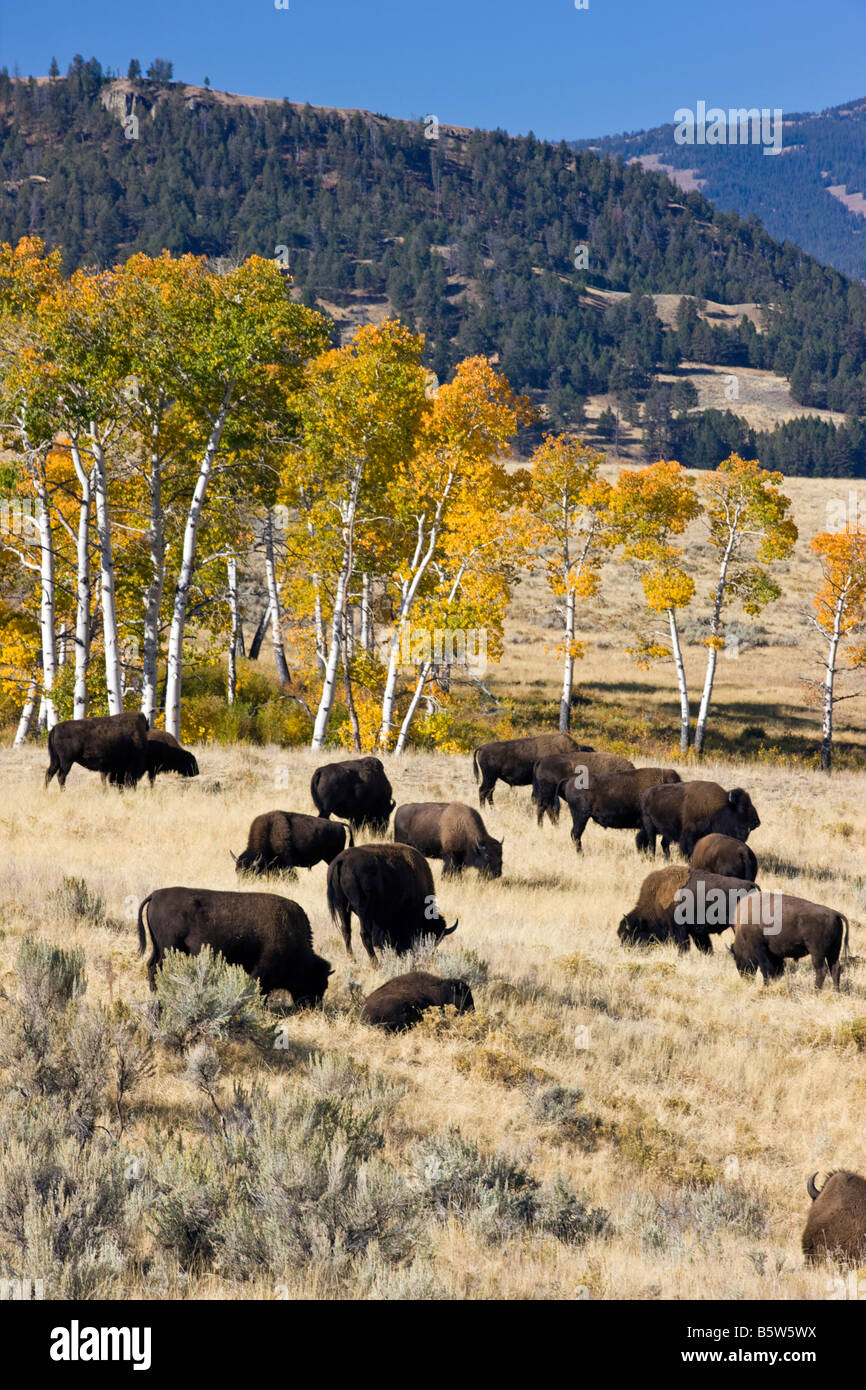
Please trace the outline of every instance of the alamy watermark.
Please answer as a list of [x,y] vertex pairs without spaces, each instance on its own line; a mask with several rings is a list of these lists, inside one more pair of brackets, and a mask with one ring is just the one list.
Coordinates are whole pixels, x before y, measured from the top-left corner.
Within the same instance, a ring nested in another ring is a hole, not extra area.
[[712,107],[708,109],[705,101],[699,101],[695,110],[680,107],[674,114],[675,129],[674,140],[677,145],[761,145],[765,156],[781,154],[783,137],[783,112],[781,108],[732,108],[726,111],[722,108]]

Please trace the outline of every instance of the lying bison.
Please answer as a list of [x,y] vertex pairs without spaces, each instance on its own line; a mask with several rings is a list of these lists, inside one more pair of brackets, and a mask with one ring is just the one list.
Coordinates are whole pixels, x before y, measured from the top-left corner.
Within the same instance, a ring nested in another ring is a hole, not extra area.
[[727,791],[717,783],[705,781],[690,781],[653,787],[644,793],[641,804],[642,826],[647,846],[654,855],[657,837],[661,837],[663,855],[668,859],[670,843],[677,843],[684,857],[689,858],[698,840],[711,833],[723,834],[745,842],[751,832],[761,824],[749,795],[740,787]]
[[289,991],[296,1006],[322,1002],[332,970],[329,963],[313,951],[310,922],[300,905],[286,898],[266,893],[225,892],[173,887],[155,891],[141,903],[138,913],[139,955],[145,952],[147,941],[144,923],[145,908],[152,949],[147,968],[151,989],[155,989],[155,974],[169,949],[196,956],[205,945],[222,954],[230,964],[238,965],[259,982],[263,995],[282,989]]
[[157,730],[149,730],[147,734],[146,755],[146,767],[151,787],[158,773],[171,772],[185,778],[199,777],[199,768],[195,756],[183,747],[173,735],[165,731]]
[[55,725],[47,737],[50,760],[45,776],[46,787],[56,774],[59,785],[63,788],[72,765],[77,764],[97,772],[117,786],[135,786],[147,769],[147,745],[148,723],[144,713],[125,712],[116,715],[63,721]]
[[582,777],[571,777],[562,785],[561,794],[571,811],[572,821],[571,837],[578,852],[582,850],[582,835],[590,819],[605,828],[637,830],[636,843],[638,850],[646,849],[646,839],[642,826],[641,799],[645,791],[652,786],[680,782],[679,773],[673,769],[643,768],[634,770],[613,771],[593,777],[589,785],[581,785]]
[[376,950],[388,944],[400,954],[406,954],[421,937],[433,936],[436,942],[455,931],[458,923],[448,929],[438,911],[431,870],[425,858],[411,846],[400,844],[374,844],[344,850],[332,861],[327,873],[327,900],[332,919],[339,924],[347,951],[351,955],[351,919],[353,911],[359,920],[362,944],[371,960],[377,963]]
[[313,802],[320,817],[329,818],[333,815],[349,822],[355,832],[368,825],[378,835],[386,832],[391,812],[395,805],[390,784],[381,761],[373,756],[331,763],[316,769],[311,780],[311,793]]
[[690,866],[694,869],[701,869],[717,874],[754,881],[757,877],[758,868],[756,856],[749,846],[740,840],[724,834],[712,833],[698,840],[690,856]]
[[476,783],[481,778],[479,789],[479,803],[482,808],[486,803],[493,804],[493,792],[498,779],[511,786],[525,786],[531,784],[533,767],[538,759],[548,754],[578,752],[580,748],[568,734],[550,733],[530,737],[485,743],[473,751],[473,771]]
[[650,873],[641,885],[637,905],[621,919],[617,934],[624,945],[644,944],[653,941],[675,941],[681,951],[688,951],[691,939],[699,950],[712,953],[711,935],[734,925],[735,914],[739,900],[755,890],[756,885],[738,879],[690,869],[686,866],[671,866]]
[[807,1261],[812,1263],[829,1258],[858,1264],[866,1258],[866,1179],[850,1171],[838,1170],[828,1175],[821,1189],[815,1184],[816,1172],[807,1182],[807,1190],[813,1202],[802,1236],[802,1248]]
[[297,868],[310,868],[322,861],[329,863],[346,847],[347,832],[350,847],[355,844],[351,828],[330,820],[301,813],[276,810],[258,816],[252,821],[248,834],[247,846],[239,856],[233,856],[238,873],[265,874],[276,871],[287,871],[293,874]]
[[765,983],[784,974],[786,959],[799,959],[809,955],[814,968],[816,989],[822,989],[829,969],[836,990],[840,987],[840,957],[844,943],[845,959],[848,959],[849,924],[847,917],[835,910],[786,893],[754,895],[739,904],[736,915],[734,945],[730,948],[740,974],[755,974],[759,968]]
[[409,803],[399,807],[394,816],[394,841],[412,846],[427,858],[443,859],[445,874],[458,873],[466,867],[476,868],[484,877],[500,878],[502,870],[502,843],[487,832],[480,814],[474,809],[462,803],[432,803]]
[[560,811],[560,799],[564,794],[566,783],[572,779],[581,787],[587,788],[593,785],[597,777],[620,771],[634,771],[634,765],[627,759],[618,755],[581,749],[572,754],[555,754],[542,757],[533,765],[532,782],[532,800],[537,810],[537,822],[540,826],[546,813],[553,823],[558,823]]
[[419,1021],[427,1009],[452,1005],[459,1013],[474,1010],[474,1001],[468,984],[460,978],[442,978],[427,972],[415,971],[393,978],[375,991],[365,1000],[361,1014],[361,1021],[392,1031],[408,1029]]

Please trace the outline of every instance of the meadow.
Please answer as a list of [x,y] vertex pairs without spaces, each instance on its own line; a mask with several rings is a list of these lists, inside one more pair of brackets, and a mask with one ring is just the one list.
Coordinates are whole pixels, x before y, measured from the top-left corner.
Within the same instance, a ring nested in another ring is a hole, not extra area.
[[[768,988],[739,977],[721,936],[711,958],[667,946],[626,951],[615,930],[650,865],[635,852],[632,833],[587,828],[581,857],[572,850],[567,823],[537,828],[527,790],[498,787],[487,827],[505,840],[502,880],[444,879],[434,863],[440,909],[460,926],[432,961],[437,974],[465,974],[475,994],[475,1014],[429,1018],[408,1034],[389,1036],[359,1023],[360,1002],[385,977],[430,960],[367,962],[357,936],[351,960],[325,909],[325,866],[261,886],[297,899],[311,918],[315,947],[335,967],[322,1009],[291,1013],[275,1004],[269,1025],[281,1044],[217,1040],[207,1057],[157,1042],[119,1128],[104,1116],[103,1164],[122,1154],[127,1180],[113,1219],[93,1222],[90,1254],[62,1249],[49,1217],[16,1207],[15,1175],[32,1175],[37,1159],[18,1147],[0,1206],[0,1273],[44,1277],[45,1289],[114,1298],[823,1299],[834,1295],[836,1270],[805,1267],[798,1242],[809,1204],[804,1182],[817,1169],[866,1169],[866,979],[862,848],[866,826],[861,776],[756,762],[707,761],[699,775],[749,789],[763,822],[750,841],[759,859],[759,884],[831,904],[851,918],[851,954],[840,993],[815,991],[808,961]],[[97,776],[74,768],[65,793],[40,787],[47,754],[40,747],[0,751],[0,975],[8,1117],[21,1104],[8,1042],[21,943],[28,936],[86,954],[87,1007],[146,1011],[149,993],[134,926],[137,903],[160,885],[238,888],[230,851],[240,852],[251,817],[274,807],[310,811],[309,777],[322,758],[307,751],[206,745],[195,749],[202,776],[186,783],[167,776],[134,792],[103,791]],[[384,759],[396,800],[476,800],[469,756],[424,753]],[[267,1174],[257,1171],[253,1197],[233,1184],[253,1094],[274,1105]],[[315,1165],[308,1149],[274,1157],[270,1145],[300,1142],[333,1111],[336,1128],[319,1156],[320,1186],[300,1217],[304,1185],[314,1191]],[[58,1230],[72,1207],[83,1158],[70,1152],[68,1192],[52,1209]],[[222,1233],[215,1249],[189,1238],[195,1213]],[[310,1220],[339,1196],[343,1204],[327,1230]],[[255,1243],[236,1203],[254,1206]]]

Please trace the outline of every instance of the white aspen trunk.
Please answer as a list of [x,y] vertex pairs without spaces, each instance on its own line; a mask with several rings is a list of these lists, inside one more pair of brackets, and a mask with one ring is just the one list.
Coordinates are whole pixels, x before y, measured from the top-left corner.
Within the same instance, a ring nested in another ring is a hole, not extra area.
[[41,590],[40,607],[40,624],[43,670],[43,691],[39,714],[49,731],[57,723],[57,714],[51,695],[57,671],[57,660],[55,618],[56,593],[55,588],[55,559],[48,493],[43,481],[37,484]]
[[60,628],[58,639],[58,650],[57,661],[58,669],[63,667],[66,663],[68,638],[68,625],[64,622]]
[[107,489],[107,473],[104,452],[95,435],[95,426],[91,425],[91,442],[94,461],[94,488],[100,561],[100,584],[102,603],[105,667],[109,714],[114,715],[123,711],[121,663],[116,611],[113,553]]
[[311,748],[318,751],[323,748],[335,696],[343,636],[342,623],[344,597],[348,581],[347,563],[344,559],[344,564],[339,576],[335,599],[331,630],[331,640],[324,675],[322,692],[314,726]]
[[689,745],[690,721],[689,703],[685,671],[679,635],[676,620],[675,611],[672,607],[668,612],[670,629],[672,653],[676,671],[680,699],[681,721],[681,752],[687,753]]
[[[713,645],[708,648],[707,664],[703,689],[695,730],[694,743],[695,752],[698,756],[702,755],[718,655],[717,648]],[[711,621],[710,638],[716,638],[719,632],[721,611],[727,580],[727,573],[735,539],[732,531],[721,564]]]
[[92,475],[83,465],[77,441],[71,444],[71,454],[81,493],[79,507],[76,565],[77,570],[76,589],[75,670],[73,704],[73,719],[86,718],[88,705],[88,692],[87,683],[90,659],[91,625],[90,615],[91,585],[89,538],[92,504]]
[[395,754],[399,755],[404,752],[410,727],[423,693],[423,689],[433,665],[433,661],[427,661],[421,667],[415,689],[401,726],[395,746]]
[[18,747],[23,745],[29,737],[35,713],[38,684],[35,675],[30,681],[12,747]]
[[180,739],[180,716],[183,658],[183,644],[190,588],[195,562],[198,529],[208,485],[228,414],[231,388],[227,388],[211,431],[200,468],[185,527],[181,565],[175,593],[168,648],[166,694],[165,730]]
[[571,705],[575,665],[573,651],[575,631],[575,590],[569,587],[566,599],[565,628],[565,639],[566,649],[564,658],[563,681],[560,705],[559,732],[569,733],[571,719]]
[[[162,466],[154,449],[151,454],[151,465],[148,480],[150,517],[150,527],[148,544],[151,573],[145,596],[142,665],[142,692],[141,711],[147,718],[150,727],[154,727],[158,701],[159,622],[165,583],[165,521],[162,498]],[[152,430],[152,437],[156,436],[156,426]]]
[[286,660],[282,634],[280,597],[276,577],[273,531],[273,516],[271,510],[267,508],[265,522],[265,552],[266,578],[271,614],[271,628],[275,662],[278,678],[282,684],[289,684],[292,678]]
[[231,621],[228,660],[227,701],[230,706],[235,702],[237,687],[237,656],[239,621],[237,571],[237,561],[235,557],[230,557],[227,562],[228,591]]
[[323,674],[326,668],[326,656],[325,633],[319,574],[313,574],[313,581],[315,598],[314,603],[315,640],[316,644],[316,659]]
[[402,629],[413,607],[421,581],[435,554],[443,511],[449,496],[454,474],[452,470],[444,487],[430,528],[426,550],[421,554],[424,539],[423,526],[424,517],[418,519],[418,539],[412,565],[414,572],[410,580],[403,585],[400,609],[397,615],[390,641],[388,668],[383,696],[382,711],[379,739],[383,750],[389,747],[393,726]]
[[822,726],[821,759],[822,772],[831,772],[834,713],[834,693],[837,657],[840,640],[842,618],[845,605],[844,591],[837,599],[834,615],[834,626],[829,642],[825,670]]
[[362,577],[362,592],[360,610],[360,644],[365,653],[371,653],[373,646],[372,616],[371,607],[371,586],[369,573],[365,572]]

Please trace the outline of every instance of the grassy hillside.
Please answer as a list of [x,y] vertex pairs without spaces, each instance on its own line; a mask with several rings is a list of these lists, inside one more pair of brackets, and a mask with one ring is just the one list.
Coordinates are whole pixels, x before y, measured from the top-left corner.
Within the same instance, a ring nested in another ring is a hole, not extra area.
[[[378,1189],[378,1212],[392,1240],[345,1260],[323,1250],[297,1265],[272,1233],[264,1268],[222,1267],[216,1254],[185,1255],[165,1193],[205,1211],[217,1196],[212,1164],[222,1145],[212,1103],[195,1092],[184,1055],[156,1048],[156,1072],[141,1085],[120,1150],[138,1161],[124,1203],[138,1203],[135,1227],[109,1265],[94,1260],[91,1288],[106,1297],[319,1297],[824,1299],[832,1270],[804,1268],[798,1240],[809,1204],[804,1181],[815,1169],[866,1168],[862,1050],[866,1012],[862,847],[866,824],[860,777],[726,763],[708,763],[705,775],[749,787],[763,821],[753,838],[763,888],[793,891],[837,907],[852,918],[852,963],[839,994],[814,992],[811,968],[802,964],[769,990],[740,979],[723,944],[708,958],[667,947],[626,953],[615,929],[648,866],[635,852],[631,834],[587,828],[582,858],[574,855],[565,823],[539,831],[528,811],[528,790],[499,790],[487,825],[505,839],[503,880],[436,881],[440,907],[461,924],[433,968],[470,977],[478,1011],[389,1038],[358,1023],[359,999],[382,981],[360,952],[350,962],[325,910],[324,866],[269,888],[296,898],[310,914],[316,947],[335,967],[323,1010],[285,1016],[287,1049],[218,1044],[224,1074],[214,1086],[216,1105],[229,1114],[233,1085],[260,1084],[272,1099],[303,1096],[309,1124],[335,1105],[381,1108],[384,1138],[375,1162],[407,1186],[397,1218]],[[134,904],[154,888],[175,883],[231,889],[237,886],[228,850],[240,850],[251,816],[274,806],[310,810],[308,779],[318,759],[306,752],[201,748],[201,779],[184,785],[166,778],[151,792],[104,794],[94,775],[74,770],[65,794],[40,789],[44,752],[2,752],[0,985],[14,996],[18,945],[25,934],[86,953],[89,1005],[146,1002],[144,967],[136,954]],[[417,1205],[444,1171],[468,1193],[487,1155],[530,1170],[546,1193],[558,1174],[585,1204],[584,1216],[524,1220],[518,1199],[436,1214]],[[398,802],[418,798],[476,800],[468,757],[422,756],[388,766]],[[34,1251],[11,1250],[7,1224],[0,1228],[0,1258],[19,1267]],[[81,895],[62,881],[81,878],[104,905],[83,914]],[[393,1220],[416,1234],[405,1260],[394,1251]],[[310,1172],[300,1165],[284,1213],[295,1211]],[[45,1298],[70,1269],[57,1259],[46,1274]],[[167,1156],[180,1138],[187,1157],[167,1178]],[[449,1131],[453,1128],[482,1155],[469,1158]],[[37,1160],[16,1150],[15,1169]],[[9,1000],[0,1005],[8,1039]],[[234,1161],[246,1163],[241,1136]]]

